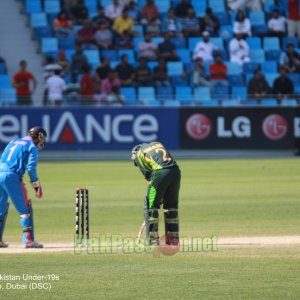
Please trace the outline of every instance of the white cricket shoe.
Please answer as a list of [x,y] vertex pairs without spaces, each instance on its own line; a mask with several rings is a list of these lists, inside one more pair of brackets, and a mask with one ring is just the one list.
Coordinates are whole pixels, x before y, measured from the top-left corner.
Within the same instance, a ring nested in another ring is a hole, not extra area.
[[24,247],[27,248],[43,248],[43,244],[41,244],[35,241],[34,241],[31,243],[25,244]]

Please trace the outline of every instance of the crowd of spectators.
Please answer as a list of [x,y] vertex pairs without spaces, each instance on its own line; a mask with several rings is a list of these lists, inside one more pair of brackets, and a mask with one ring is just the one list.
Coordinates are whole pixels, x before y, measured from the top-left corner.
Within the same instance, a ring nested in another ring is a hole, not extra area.
[[[190,63],[186,67],[181,75],[183,79],[187,79],[192,87],[205,86],[209,88],[212,94],[216,86],[229,87],[226,68],[224,52],[228,53],[228,61],[236,63],[240,66],[242,72],[244,64],[251,62],[250,51],[247,38],[253,36],[253,28],[247,14],[251,11],[258,11],[263,9],[260,0],[244,1],[227,1],[227,10],[236,12],[236,16],[232,22],[233,37],[224,43],[226,49],[219,49],[217,45],[212,42],[210,37],[219,37],[220,21],[211,8],[207,8],[203,17],[197,17],[193,5],[187,0],[180,0],[162,16],[159,11],[159,1],[147,0],[144,6],[140,9],[135,1],[115,0],[106,7],[99,6],[97,13],[93,18],[89,17],[89,11],[82,0],[75,1],[65,0],[62,5],[63,9],[53,21],[53,31],[56,36],[61,38],[74,35],[74,28],[80,25],[80,29],[76,33],[76,43],[75,52],[69,61],[66,57],[65,51],[61,50],[55,60],[49,58],[45,67],[45,84],[46,88],[45,103],[58,105],[62,102],[63,94],[71,90],[72,95],[77,94],[83,103],[124,104],[124,99],[120,94],[120,87],[143,86],[165,87],[173,86],[167,71],[167,63],[171,61],[180,61],[175,45],[169,40],[174,37],[182,38],[201,37],[193,50]],[[254,70],[253,77],[248,83],[248,92],[252,98],[259,100],[270,94],[274,94],[279,100],[294,93],[293,83],[286,74],[291,73],[298,73],[300,69],[300,56],[292,43],[288,43],[281,55],[278,64],[278,77],[274,82],[273,87],[269,85],[259,68]],[[283,37],[290,36],[297,36],[300,41],[300,29],[299,0],[287,0],[287,7],[281,0],[275,0],[269,9],[267,25],[268,31],[259,37],[272,36],[279,37],[281,46]],[[89,65],[84,50],[99,50],[99,57],[103,50],[134,49],[137,63],[131,64],[127,54],[122,55],[120,63],[112,70],[109,57],[101,56],[101,64],[97,67]],[[135,31],[136,25],[141,27],[144,40],[139,42],[136,49],[132,40],[140,34]],[[153,43],[153,37],[164,37],[161,43]],[[14,84],[19,92],[20,88],[16,80]],[[156,62],[155,67],[150,67],[152,62]],[[61,92],[57,94],[58,86]]]

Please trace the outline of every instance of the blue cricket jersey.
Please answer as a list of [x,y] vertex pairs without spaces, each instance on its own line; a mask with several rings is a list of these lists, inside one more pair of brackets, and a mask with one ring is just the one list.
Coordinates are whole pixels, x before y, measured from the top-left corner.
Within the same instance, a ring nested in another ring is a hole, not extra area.
[[36,168],[37,168],[38,152],[37,148],[33,142],[31,137],[27,136],[23,138],[18,138],[13,140],[7,145],[2,154],[0,161],[0,171],[9,171],[13,172],[17,174],[21,181],[26,170],[30,178],[31,182],[37,181],[38,180]]

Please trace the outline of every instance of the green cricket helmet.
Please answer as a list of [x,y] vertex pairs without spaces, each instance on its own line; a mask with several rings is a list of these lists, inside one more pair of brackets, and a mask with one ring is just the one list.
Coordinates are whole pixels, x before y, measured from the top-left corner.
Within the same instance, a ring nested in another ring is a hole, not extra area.
[[133,162],[136,167],[137,165],[137,161],[136,163],[137,155],[137,154],[140,148],[141,148],[141,144],[137,144],[139,145],[134,146],[131,152],[131,159]]
[[39,150],[43,149],[46,143],[46,140],[47,134],[46,130],[41,127],[36,126],[36,127],[31,128],[28,132],[28,136],[30,136],[35,144]]

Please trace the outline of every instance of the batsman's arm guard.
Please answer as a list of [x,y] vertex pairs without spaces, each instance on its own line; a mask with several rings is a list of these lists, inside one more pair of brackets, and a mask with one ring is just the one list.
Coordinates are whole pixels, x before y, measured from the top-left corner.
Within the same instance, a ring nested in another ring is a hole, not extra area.
[[3,241],[3,236],[5,228],[6,220],[8,215],[9,207],[9,203],[7,203],[6,209],[3,215],[0,215],[0,241]]

